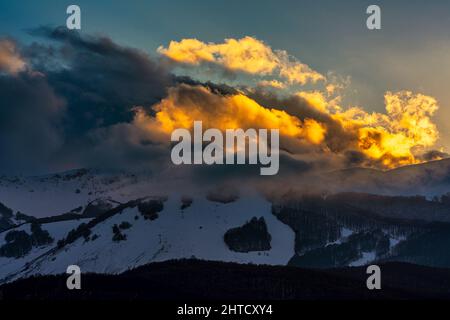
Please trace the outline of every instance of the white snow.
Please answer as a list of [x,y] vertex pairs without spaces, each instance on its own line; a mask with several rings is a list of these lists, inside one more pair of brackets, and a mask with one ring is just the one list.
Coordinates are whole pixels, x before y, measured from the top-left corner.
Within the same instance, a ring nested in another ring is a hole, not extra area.
[[341,229],[341,237],[334,241],[330,242],[329,242],[324,246],[326,247],[335,244],[340,244],[346,241],[350,235],[351,235],[355,232],[353,230],[343,227]]
[[389,239],[390,245],[390,249],[394,248],[397,245],[402,241],[406,240],[406,237],[404,236],[392,237],[392,235]]
[[354,231],[350,229],[343,227],[341,230],[341,234],[342,238],[347,238],[354,233]]
[[[184,210],[180,210],[181,196],[173,195],[165,202],[163,211],[159,213],[159,218],[153,221],[145,220],[136,208],[129,208],[118,214],[100,223],[92,229],[92,235],[96,234],[100,238],[86,242],[82,238],[69,245],[62,250],[38,260],[25,272],[19,276],[28,276],[34,274],[48,274],[65,272],[68,265],[74,264],[80,266],[82,272],[118,273],[134,267],[152,262],[195,257],[199,259],[247,263],[278,265],[285,265],[294,254],[294,232],[286,225],[277,220],[271,213],[271,204],[258,195],[249,196],[228,204],[217,203],[209,201],[204,197],[194,198],[191,206]],[[271,251],[240,253],[229,250],[223,239],[224,233],[231,228],[241,226],[253,217],[264,217],[271,237]],[[112,242],[112,225],[127,221],[133,225],[130,229],[121,232],[127,235],[127,240],[119,242]]]
[[19,211],[25,214],[36,217],[46,217],[63,214],[69,212],[78,207],[84,207],[91,201],[101,198],[110,198],[120,202],[125,202],[137,198],[141,195],[147,195],[152,186],[159,186],[147,175],[143,175],[139,178],[133,175],[127,174],[105,174],[89,171],[79,176],[73,177],[66,177],[76,171],[63,173],[57,176],[53,175],[34,177],[12,179],[0,178],[0,202],[11,209],[15,212]]

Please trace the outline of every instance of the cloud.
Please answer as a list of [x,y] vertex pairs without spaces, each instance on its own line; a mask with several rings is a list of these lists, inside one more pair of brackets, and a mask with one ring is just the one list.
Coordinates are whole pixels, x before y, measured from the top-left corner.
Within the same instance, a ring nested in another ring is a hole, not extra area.
[[[165,66],[155,61],[147,54],[139,50],[123,47],[104,37],[85,36],[59,28],[55,29],[39,28],[31,33],[53,41],[49,44],[35,43],[23,47],[23,61],[27,63],[27,71],[15,74],[7,73],[0,76],[1,86],[0,91],[1,139],[2,154],[0,163],[2,172],[15,173],[23,173],[62,170],[80,167],[89,167],[101,164],[113,167],[141,165],[145,154],[147,165],[158,150],[152,146],[144,133],[135,128],[130,128],[135,113],[133,109],[136,104],[148,108],[165,96],[167,87],[175,81],[175,77],[170,74]],[[143,133],[142,139],[125,137],[136,136]]]
[[379,162],[386,167],[394,167],[402,165],[422,162],[417,154],[425,152],[426,148],[433,147],[439,136],[437,128],[430,118],[438,108],[437,101],[432,97],[421,94],[415,94],[409,91],[401,91],[394,93],[388,91],[385,95],[386,114],[375,113],[368,113],[360,108],[351,108],[343,112],[336,113],[332,116],[348,128],[355,127],[358,133],[358,144],[359,150],[371,159]]
[[262,41],[252,37],[248,36],[241,39],[227,39],[222,43],[205,43],[195,39],[183,39],[178,42],[172,40],[167,48],[162,46],[157,49],[159,53],[177,63],[186,65],[197,66],[205,64],[223,67],[225,70],[233,72],[241,72],[253,75],[262,76],[275,76],[286,81],[290,84],[298,84],[303,85],[309,82],[314,83],[321,80],[325,80],[325,77],[305,64],[302,63],[284,51],[279,50],[275,51],[269,46]]
[[68,162],[75,162],[77,166],[115,170],[125,170],[129,172],[133,172],[137,171],[141,172],[161,171],[167,168],[168,164],[167,160],[170,159],[170,150],[167,142],[158,142],[158,137],[151,132],[145,131],[134,121],[129,123],[125,122],[109,126],[91,130],[81,137],[73,144],[67,145],[62,149],[61,158]]
[[277,80],[263,80],[259,82],[258,83],[257,85],[261,87],[267,87],[277,89],[283,89],[287,86],[284,83]]
[[[313,144],[320,144],[324,137],[325,129],[313,119],[307,119],[303,121],[281,110],[265,108],[250,98],[242,94],[219,95],[202,86],[191,86],[182,84],[169,89],[168,96],[159,103],[153,106],[155,117],[148,117],[143,119],[138,122],[146,124],[150,132],[160,131],[169,135],[174,129],[181,128],[191,129],[195,120],[202,120],[204,128],[216,128],[221,130],[241,128],[245,129],[252,128],[279,129],[282,136],[293,138]],[[138,111],[136,115],[137,119],[143,118],[142,111]]]
[[[281,160],[280,173],[293,175],[315,170],[327,170],[356,166],[372,167],[385,169],[445,157],[445,153],[432,151],[439,134],[431,118],[439,107],[437,101],[432,97],[407,91],[387,92],[385,96],[385,113],[367,112],[361,107],[342,107],[340,92],[344,87],[334,81],[326,82],[326,86],[305,90],[285,91],[291,82],[302,83],[317,81],[316,72],[281,51],[274,51],[262,41],[249,37],[237,40],[229,39],[220,44],[206,44],[194,39],[172,42],[167,49],[160,47],[160,53],[177,62],[190,65],[210,64],[235,72],[243,72],[256,78],[255,87],[237,87],[173,75],[164,60],[154,59],[142,51],[118,45],[108,38],[83,35],[60,28],[38,28],[31,33],[46,38],[46,45],[36,42],[28,46],[22,46],[19,55],[15,43],[11,50],[24,63],[23,70],[0,73],[0,145],[2,152],[0,163],[2,171],[14,172],[33,171],[53,171],[78,167],[97,167],[162,170],[170,167],[170,133],[177,128],[191,128],[195,120],[202,120],[204,128],[217,128],[223,130],[237,128],[253,128],[280,129]],[[239,168],[238,173],[253,172],[251,168]],[[214,168],[216,172],[233,170]],[[283,70],[292,72],[289,76]]]
[[424,158],[422,155],[434,147],[439,135],[436,125],[432,122],[432,117],[439,107],[437,101],[432,97],[421,94],[416,94],[409,91],[389,92],[385,93],[385,105],[386,113],[368,112],[359,107],[342,108],[339,104],[339,97],[329,99],[324,92],[314,91],[298,92],[290,97],[279,98],[276,94],[259,91],[255,91],[248,95],[263,105],[281,109],[302,119],[309,117],[322,124],[327,130],[324,141],[327,149],[336,154],[341,154],[348,157],[349,163],[372,167],[389,168],[422,162]]
[[386,105],[386,114],[376,113],[368,113],[359,108],[352,108],[344,111],[338,106],[330,106],[328,101],[317,92],[302,92],[288,98],[280,99],[270,94],[255,94],[247,96],[242,93],[224,95],[211,92],[207,87],[182,84],[168,90],[168,96],[153,106],[154,116],[146,116],[142,109],[137,114],[141,126],[151,132],[160,132],[169,135],[176,128],[192,128],[194,121],[199,120],[203,121],[204,128],[217,128],[223,131],[234,128],[257,128],[280,129],[281,147],[292,155],[300,155],[297,159],[312,161],[326,156],[337,165],[360,165],[383,168],[391,168],[396,166],[422,162],[418,152],[424,152],[427,147],[432,147],[438,136],[437,130],[430,118],[437,109],[437,102],[431,97],[406,91],[395,93],[388,92],[385,97]]
[[54,91],[48,83],[46,78],[40,75],[25,73],[21,73],[14,76],[0,76],[0,167],[3,173],[23,173],[46,172],[53,169],[55,155],[63,143],[62,120],[65,110],[64,100],[57,96]]
[[26,69],[26,62],[22,58],[19,53],[17,48],[16,43],[11,40],[5,39],[0,39],[0,72],[5,72],[14,75]]
[[450,155],[447,153],[440,150],[430,150],[418,156],[420,160],[425,162],[432,161],[441,160],[449,157]]
[[[165,96],[167,87],[173,83],[174,79],[165,66],[152,59],[149,55],[140,50],[120,46],[107,37],[82,36],[65,28],[50,29],[46,28],[38,28],[31,33],[56,41],[60,46],[52,47],[52,68],[48,69],[48,63],[35,65],[35,69],[45,73],[58,95],[64,97],[67,101],[68,108],[67,125],[71,135],[78,135],[91,129],[113,125],[118,123],[131,121],[133,114],[132,110],[135,105],[150,106]],[[49,57],[48,49],[40,46],[32,46],[27,52],[29,58],[35,61],[41,62],[40,56]]]

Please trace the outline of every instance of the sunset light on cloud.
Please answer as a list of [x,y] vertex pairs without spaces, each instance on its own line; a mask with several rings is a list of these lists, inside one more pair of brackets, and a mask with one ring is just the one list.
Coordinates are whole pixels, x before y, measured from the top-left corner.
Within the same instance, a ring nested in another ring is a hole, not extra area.
[[[258,80],[236,88],[233,92],[221,93],[207,85],[197,84],[173,84],[167,91],[167,96],[151,107],[155,114],[149,115],[142,106],[132,106],[135,113],[134,124],[158,141],[176,128],[192,128],[193,121],[203,121],[205,128],[218,128],[223,131],[229,128],[267,128],[280,130],[281,144],[299,159],[311,152],[329,156],[332,162],[337,163],[349,153],[359,154],[361,159],[358,165],[386,169],[424,161],[423,154],[432,150],[440,135],[432,117],[439,107],[435,97],[409,91],[385,92],[385,113],[365,111],[363,107],[342,105],[342,97],[351,85],[329,81],[327,78],[282,50],[273,50],[267,43],[252,37],[245,37],[241,39],[227,39],[221,44],[205,43],[195,39],[184,39],[178,42],[172,41],[167,48],[160,46],[157,51],[162,56],[170,59],[173,64],[200,68],[205,64],[211,64],[229,71],[245,73]],[[21,72],[33,74],[32,68],[25,69],[27,59],[20,55],[14,42],[3,40],[0,44],[0,68],[15,76]],[[283,103],[273,106],[255,97],[255,92],[262,96],[270,94],[280,99],[291,99],[303,107],[297,110],[284,108]],[[217,76],[222,78],[221,71],[217,70]],[[222,82],[227,83],[228,79],[225,75]]]
[[0,40],[0,71],[5,71],[12,74],[16,74],[21,71],[25,69],[26,63],[22,59],[19,54],[14,42],[7,40]]
[[[300,144],[320,145],[323,153],[342,154],[349,151],[358,152],[366,158],[363,164],[370,167],[389,168],[421,162],[419,155],[433,147],[439,136],[437,129],[431,118],[438,108],[438,103],[433,97],[407,91],[385,93],[385,105],[386,113],[367,112],[361,107],[339,105],[342,98],[334,93],[336,85],[328,82],[325,77],[282,50],[274,50],[263,41],[248,36],[241,39],[227,39],[221,44],[205,43],[195,39],[184,39],[178,42],[172,40],[167,48],[159,47],[158,52],[176,63],[198,67],[204,64],[213,64],[235,72],[244,72],[260,78],[271,76],[270,80],[264,80],[258,83],[259,88],[269,87],[281,96],[290,94],[288,89],[291,84],[304,85],[309,84],[316,87],[313,91],[300,89],[292,95],[307,103],[308,107],[316,110],[318,114],[326,115],[350,137],[339,150],[332,150],[327,143],[327,136],[333,134],[328,132],[326,123],[317,118],[300,115],[293,116],[281,110],[275,110],[269,105],[262,105],[245,94],[254,90],[248,87],[239,93],[222,96],[211,92],[208,88],[183,86],[170,89],[168,97],[152,108],[156,111],[156,120],[162,131],[169,132],[177,127],[190,128],[194,120],[202,120],[209,127],[215,127],[223,129],[239,127],[246,128],[263,127],[280,129],[281,137],[295,138]],[[149,118],[152,123],[156,121]]]
[[[169,152],[169,133],[178,128],[192,129],[194,121],[202,121],[204,128],[231,129],[267,128],[280,130],[280,145],[282,154],[296,162],[318,165],[321,170],[355,167],[365,167],[385,170],[447,157],[445,143],[447,136],[440,133],[440,129],[445,128],[437,115],[443,112],[441,100],[430,91],[407,85],[383,86],[382,91],[369,83],[363,91],[359,82],[345,72],[338,72],[339,64],[324,67],[309,50],[311,45],[306,42],[299,43],[299,50],[292,51],[292,42],[286,41],[282,44],[270,37],[258,36],[251,32],[238,36],[208,37],[204,40],[201,36],[173,37],[158,41],[152,51],[120,45],[107,36],[98,36],[83,32],[70,32],[60,27],[38,27],[28,32],[34,43],[24,43],[11,37],[0,40],[0,72],[11,77],[9,86],[26,86],[27,90],[21,90],[25,109],[29,108],[27,91],[38,83],[46,88],[50,113],[40,112],[36,124],[42,125],[35,131],[47,133],[52,137],[39,140],[55,142],[40,149],[50,151],[42,156],[42,167],[66,167],[68,162],[63,155],[70,155],[70,164],[81,167],[96,164],[103,159],[116,159],[110,162],[112,167],[153,165],[152,161],[145,162],[145,158]],[[5,166],[14,169],[19,162],[9,161]],[[85,148],[95,150],[97,157],[91,157]],[[24,139],[25,131],[17,134],[17,139]],[[135,152],[143,155],[136,158],[129,156]],[[359,64],[359,72],[365,68],[366,64]],[[375,97],[367,103],[367,95]],[[11,151],[22,153],[17,147]],[[339,53],[332,52],[330,58]]]
[[320,80],[325,80],[324,76],[294,58],[289,56],[287,52],[279,50],[274,51],[271,47],[265,44],[264,42],[253,37],[248,36],[241,39],[225,39],[223,43],[218,44],[214,43],[205,43],[195,39],[184,39],[178,42],[172,40],[167,48],[159,47],[157,52],[177,62],[192,65],[199,65],[203,63],[212,63],[223,67],[232,71],[239,71],[261,76],[270,75],[277,75],[288,82],[302,85],[311,82],[316,82]]

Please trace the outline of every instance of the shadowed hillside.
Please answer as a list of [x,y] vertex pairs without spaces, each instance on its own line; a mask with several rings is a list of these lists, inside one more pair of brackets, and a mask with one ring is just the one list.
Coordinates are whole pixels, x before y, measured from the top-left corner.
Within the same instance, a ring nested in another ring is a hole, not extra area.
[[150,264],[119,275],[107,275],[89,274],[82,276],[82,289],[70,291],[66,288],[66,275],[56,275],[36,277],[17,281],[0,287],[4,300],[56,300],[123,299],[127,300],[154,299],[159,300],[174,299],[189,301],[200,299],[207,300],[242,299],[247,300],[288,299],[299,299],[303,300],[318,299],[423,299],[450,298],[450,270],[424,267],[400,263],[392,263],[381,265],[382,275],[382,289],[373,291],[366,289],[366,267],[320,270],[314,270],[289,267],[273,267],[193,260],[181,260]]

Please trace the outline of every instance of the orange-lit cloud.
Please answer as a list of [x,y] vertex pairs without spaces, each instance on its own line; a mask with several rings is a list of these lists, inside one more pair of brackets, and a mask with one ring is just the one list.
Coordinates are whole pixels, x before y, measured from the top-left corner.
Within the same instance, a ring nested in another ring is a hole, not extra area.
[[155,117],[146,116],[142,109],[137,110],[135,122],[153,132],[165,133],[169,136],[172,131],[178,128],[185,128],[192,129],[193,121],[202,120],[204,128],[217,128],[221,130],[241,128],[245,129],[252,128],[279,129],[282,136],[293,138],[312,144],[319,144],[323,141],[326,131],[325,127],[313,119],[307,119],[303,121],[296,117],[290,115],[284,111],[266,108],[260,105],[255,101],[242,94],[224,96],[213,93],[207,88],[199,86],[180,85],[169,90],[168,96],[152,108],[157,112]]
[[434,145],[440,135],[431,118],[438,108],[437,101],[432,97],[421,94],[414,94],[408,91],[403,91],[396,93],[386,92],[385,99],[386,114],[374,113],[368,113],[360,108],[351,108],[344,112],[339,112],[331,115],[349,130],[357,130],[358,136],[358,149],[371,159],[379,161],[386,167],[392,167],[420,162],[416,156],[417,152],[421,152]]
[[298,96],[306,100],[310,105],[316,109],[321,112],[328,113],[329,111],[328,109],[330,105],[329,102],[322,92],[318,91],[302,91],[297,93]]
[[[244,94],[220,95],[202,86],[191,86],[183,84],[170,89],[167,97],[153,107],[155,117],[149,115],[138,107],[134,123],[162,141],[175,129],[180,128],[192,129],[193,121],[202,120],[204,128],[217,128],[221,130],[241,128],[263,128],[280,130],[281,144],[294,153],[299,152],[304,155],[310,152],[317,153],[319,149],[323,155],[329,154],[330,159],[344,157],[347,152],[357,152],[366,159],[359,165],[387,168],[421,162],[418,152],[433,146],[439,136],[436,127],[429,119],[438,108],[436,100],[431,97],[406,91],[395,93],[388,92],[385,96],[386,114],[376,113],[368,113],[356,107],[343,111],[337,106],[331,106],[324,96],[317,92],[301,92],[296,95],[308,101],[311,110],[316,110],[316,115],[292,115],[285,111],[264,106]],[[335,148],[336,140],[339,140],[339,148]]]
[[[341,105],[343,100],[341,94],[350,84],[349,79],[344,79],[330,73],[325,77],[282,50],[274,50],[262,41],[248,36],[241,39],[227,39],[222,43],[205,43],[196,39],[184,39],[180,41],[171,41],[168,47],[159,47],[158,52],[173,61],[184,65],[199,66],[203,64],[219,66],[229,71],[238,71],[254,76],[256,88],[248,87],[245,92],[229,95],[222,95],[214,93],[203,87],[182,85],[169,89],[169,96],[153,107],[157,115],[143,122],[158,132],[168,133],[179,127],[190,128],[195,120],[202,120],[205,126],[222,129],[237,128],[280,128],[281,139],[285,138],[291,154],[298,152],[303,155],[309,152],[328,154],[330,158],[344,158],[349,154],[359,161],[358,165],[388,168],[421,162],[424,154],[434,146],[439,136],[437,129],[431,118],[438,108],[437,101],[432,97],[407,91],[385,93],[385,113],[367,112],[359,107],[345,107]],[[275,92],[279,91],[291,97],[294,105],[284,108],[282,102],[291,99],[279,100],[276,106],[250,98],[255,90]],[[319,88],[298,91],[293,85],[317,84],[321,80]],[[307,104],[296,108],[296,99]]]
[[205,43],[195,39],[184,39],[180,41],[171,41],[167,48],[161,46],[157,49],[159,53],[176,62],[189,65],[199,65],[203,63],[209,63],[221,66],[228,70],[244,72],[249,74],[262,76],[271,75],[278,77],[291,84],[298,84],[303,85],[309,82],[313,83],[325,79],[325,77],[305,64],[290,56],[284,51],[279,50],[274,52],[270,46],[259,40],[248,36],[241,39],[227,39],[222,43]]
[[9,40],[5,39],[0,41],[0,71],[3,71],[13,75],[25,69],[26,65],[25,61],[21,57],[17,50],[15,43]]

